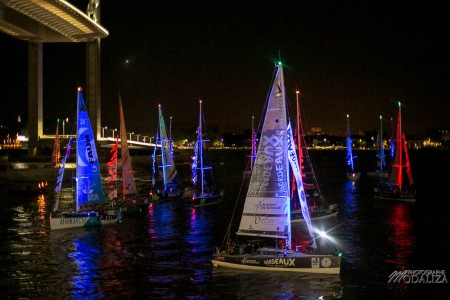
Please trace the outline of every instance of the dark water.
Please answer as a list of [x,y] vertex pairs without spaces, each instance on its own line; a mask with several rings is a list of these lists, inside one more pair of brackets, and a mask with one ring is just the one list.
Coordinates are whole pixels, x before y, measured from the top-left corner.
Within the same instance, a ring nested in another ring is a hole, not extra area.
[[[445,270],[449,281],[450,246],[449,242],[450,218],[448,211],[450,199],[450,153],[438,151],[418,151],[410,153],[414,177],[418,192],[416,204],[389,202],[373,199],[372,192],[376,180],[363,175],[356,184],[345,179],[345,153],[337,151],[313,151],[311,155],[316,165],[316,171],[324,194],[330,201],[339,203],[340,211],[337,218],[312,224],[325,229],[336,228],[330,232],[344,250],[340,276],[257,272],[214,269],[210,263],[213,246],[221,244],[240,188],[246,153],[241,151],[216,151],[213,156],[216,179],[226,193],[224,201],[216,206],[193,208],[184,201],[167,202],[151,206],[147,215],[126,218],[122,224],[88,229],[76,229],[50,232],[48,218],[53,199],[48,196],[17,198],[9,197],[7,184],[1,182],[0,231],[0,297],[10,299],[157,299],[165,298],[188,299],[357,299],[364,298],[449,299],[449,284],[427,283],[413,284],[388,283],[389,276],[393,271],[402,269],[419,270]],[[149,157],[134,157],[138,185],[144,195],[148,190],[151,166]],[[375,165],[374,152],[360,152],[362,174]],[[180,155],[177,159],[187,163],[178,165],[182,174],[189,174],[188,155]]]

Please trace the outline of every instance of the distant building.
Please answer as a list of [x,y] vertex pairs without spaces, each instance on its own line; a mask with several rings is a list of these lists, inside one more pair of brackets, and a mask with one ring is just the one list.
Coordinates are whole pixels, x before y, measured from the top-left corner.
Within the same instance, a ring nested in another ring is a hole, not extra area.
[[312,127],[311,129],[311,133],[312,135],[317,134],[321,134],[322,132],[322,131],[321,127]]

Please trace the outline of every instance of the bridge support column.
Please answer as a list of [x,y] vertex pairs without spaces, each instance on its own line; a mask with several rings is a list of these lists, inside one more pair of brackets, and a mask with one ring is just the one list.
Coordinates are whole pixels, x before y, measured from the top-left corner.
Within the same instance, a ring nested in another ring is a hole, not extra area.
[[94,135],[97,141],[100,137],[101,121],[101,102],[100,83],[101,79],[100,60],[100,38],[86,43],[86,67],[87,71],[86,75],[87,93],[88,111],[90,120]]
[[28,47],[28,132],[29,136],[28,149],[28,157],[36,157],[39,153],[38,145],[39,137],[43,135],[43,43],[28,42]]

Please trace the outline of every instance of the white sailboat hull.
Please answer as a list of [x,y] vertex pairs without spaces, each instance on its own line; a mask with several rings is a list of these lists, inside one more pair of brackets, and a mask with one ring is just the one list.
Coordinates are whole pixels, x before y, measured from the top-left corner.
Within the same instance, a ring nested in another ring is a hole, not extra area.
[[212,264],[217,267],[223,267],[237,269],[261,271],[269,271],[310,273],[321,274],[331,274],[336,275],[340,274],[340,258],[335,256],[327,255],[312,255],[301,253],[298,255],[289,255],[285,256],[281,255],[240,255],[218,254],[213,255]]
[[100,226],[102,223],[101,216],[99,216],[94,212],[90,213],[74,214],[58,217],[54,217],[50,216],[50,229],[55,230],[86,227]]

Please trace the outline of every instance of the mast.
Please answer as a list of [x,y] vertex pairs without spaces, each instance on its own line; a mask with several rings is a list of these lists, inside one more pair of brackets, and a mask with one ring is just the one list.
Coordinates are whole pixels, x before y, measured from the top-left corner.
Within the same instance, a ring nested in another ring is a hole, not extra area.
[[80,212],[79,211],[78,201],[79,197],[79,180],[78,176],[79,172],[79,157],[78,153],[79,149],[78,143],[79,145],[79,127],[80,107],[80,99],[79,99],[81,91],[81,87],[78,87],[77,100],[77,139],[76,158],[76,174],[75,178],[76,182],[75,197],[75,205],[76,213]]
[[385,163],[384,158],[384,145],[383,138],[382,119],[382,115],[379,116],[380,120],[380,131],[378,145],[380,149],[379,157],[380,163],[380,172],[383,172]]
[[[286,93],[285,89],[284,80],[283,67],[281,61],[278,62],[278,67],[280,70],[280,80],[281,90],[279,85],[278,87],[277,87],[281,93],[283,108],[284,111],[282,113],[283,117],[287,118],[286,107]],[[289,199],[288,200],[287,211],[287,234],[286,245],[287,249],[291,249],[292,238],[291,233],[292,235],[291,228],[291,220],[290,199]],[[286,184],[289,192],[290,189],[289,182],[289,160],[286,156],[285,163],[285,172]],[[286,149],[287,147],[287,136],[286,138]],[[285,154],[287,157],[287,150]],[[288,193],[288,198],[290,197]]]
[[163,137],[162,130],[163,130],[162,127],[163,126],[162,121],[163,123],[162,116],[162,111],[161,104],[158,104],[159,118],[159,134],[160,140],[161,158],[161,162],[163,174],[163,186],[165,191],[166,185],[166,163],[165,150],[164,152],[165,147],[164,143],[167,141],[163,141],[164,135]]
[[399,159],[399,163],[398,161],[399,167],[399,171],[397,181],[400,190],[402,190],[403,172],[402,173],[403,167],[403,160],[402,156],[403,152],[402,137],[401,118],[401,105],[400,101],[398,102],[399,108],[398,122],[397,129],[397,133],[396,140],[397,138],[397,143],[396,147],[398,147]]
[[57,122],[56,131],[53,149],[52,158],[53,167],[58,167],[60,163],[60,149],[59,132],[58,134],[59,128],[59,119],[58,117]]
[[172,131],[172,116],[170,116],[169,127],[169,135],[168,137],[170,145],[170,152],[172,156],[173,154],[173,148]]
[[298,127],[297,134],[297,139],[298,149],[299,161],[300,169],[302,168],[303,158],[303,151],[301,143],[303,134],[303,130],[300,115],[299,96],[300,92],[298,89],[296,92],[296,96],[297,116],[297,123]]
[[251,137],[250,142],[251,140],[251,154],[246,156],[250,158],[250,171],[254,170],[253,169],[253,165],[256,157],[256,136],[254,126],[254,116],[252,116],[252,126]]
[[394,160],[395,144],[395,136],[393,119],[391,116],[391,135],[390,146],[390,150],[389,154],[392,160],[393,158]]
[[202,100],[199,100],[199,105],[200,109],[199,116],[199,131],[198,135],[199,151],[200,161],[201,179],[201,194],[205,193],[204,192],[204,177],[203,158],[203,143],[202,124]]
[[353,157],[352,150],[352,142],[350,133],[349,114],[347,114],[347,163],[349,167],[350,167],[352,172],[354,171]]

